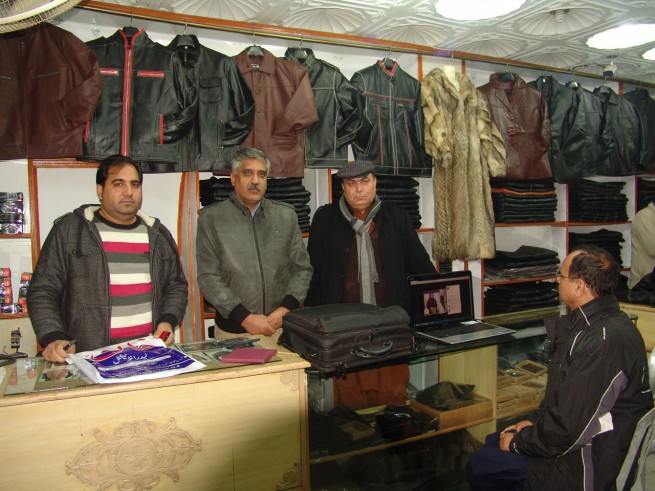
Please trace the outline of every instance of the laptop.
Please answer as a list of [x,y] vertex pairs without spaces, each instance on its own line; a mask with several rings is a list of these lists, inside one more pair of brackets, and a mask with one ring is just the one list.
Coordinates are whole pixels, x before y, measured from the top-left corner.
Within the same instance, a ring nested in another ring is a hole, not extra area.
[[474,313],[473,289],[471,272],[466,270],[444,273],[413,275],[408,277],[410,301],[410,323],[417,337],[440,343],[456,344],[515,333],[515,330],[486,323],[476,319]]

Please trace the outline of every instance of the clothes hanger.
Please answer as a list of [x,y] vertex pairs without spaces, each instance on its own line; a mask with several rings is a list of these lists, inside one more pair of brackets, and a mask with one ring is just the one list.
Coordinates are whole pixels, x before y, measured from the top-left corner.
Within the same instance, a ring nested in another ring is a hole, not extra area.
[[386,57],[382,60],[385,69],[390,70],[394,67],[395,63],[395,61],[391,56],[391,48],[389,48],[387,57]]
[[253,43],[252,45],[247,47],[246,51],[248,55],[253,57],[262,56],[264,55],[263,48],[260,46],[256,44],[255,34],[254,32],[252,33],[253,39]]
[[177,40],[176,47],[183,47],[187,48],[191,47],[195,47],[195,43],[193,38],[191,35],[187,35],[186,33],[187,27],[187,23],[185,22],[183,33],[177,37]]
[[308,58],[308,54],[307,50],[303,48],[303,37],[301,34],[300,38],[300,42],[298,47],[290,47],[291,53],[294,59],[299,62],[304,62]]
[[[515,77],[514,73],[507,71],[501,74],[500,80],[504,82],[511,82],[515,81]],[[507,68],[509,69],[509,65]]]
[[134,15],[130,14],[130,21],[129,25],[123,28],[122,30],[125,35],[129,38],[133,37],[133,36],[140,30],[135,27],[133,27],[133,16]]

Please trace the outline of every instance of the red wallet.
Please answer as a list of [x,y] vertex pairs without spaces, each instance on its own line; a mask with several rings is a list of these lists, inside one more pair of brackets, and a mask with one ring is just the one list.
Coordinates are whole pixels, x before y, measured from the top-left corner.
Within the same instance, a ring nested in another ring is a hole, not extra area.
[[265,363],[271,359],[277,353],[277,349],[255,348],[238,348],[225,355],[220,360],[225,363]]

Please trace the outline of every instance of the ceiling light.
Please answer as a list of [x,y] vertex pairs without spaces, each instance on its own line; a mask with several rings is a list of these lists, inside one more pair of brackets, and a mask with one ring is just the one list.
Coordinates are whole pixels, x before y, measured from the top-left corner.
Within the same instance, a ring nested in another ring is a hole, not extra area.
[[642,57],[647,60],[655,61],[655,48],[652,48],[643,54]]
[[551,14],[553,14],[556,22],[560,23],[564,22],[567,12],[568,13],[569,9],[557,9],[559,10],[552,11]]
[[605,49],[619,49],[632,47],[655,41],[655,24],[627,24],[597,34],[588,39],[586,43],[590,48]]
[[514,11],[521,7],[525,2],[525,0],[497,0],[493,1],[485,0],[438,0],[436,3],[436,11],[444,17],[456,20],[477,20],[493,18],[502,16]]

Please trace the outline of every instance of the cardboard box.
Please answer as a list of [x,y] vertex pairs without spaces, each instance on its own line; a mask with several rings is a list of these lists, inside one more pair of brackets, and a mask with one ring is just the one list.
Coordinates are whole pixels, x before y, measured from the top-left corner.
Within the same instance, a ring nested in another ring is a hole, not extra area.
[[439,417],[440,425],[440,430],[456,427],[462,427],[467,426],[491,419],[493,416],[493,408],[492,401],[473,392],[471,399],[471,404],[466,406],[448,410],[438,410],[414,400],[410,400],[410,406],[415,409],[426,413],[435,417]]

